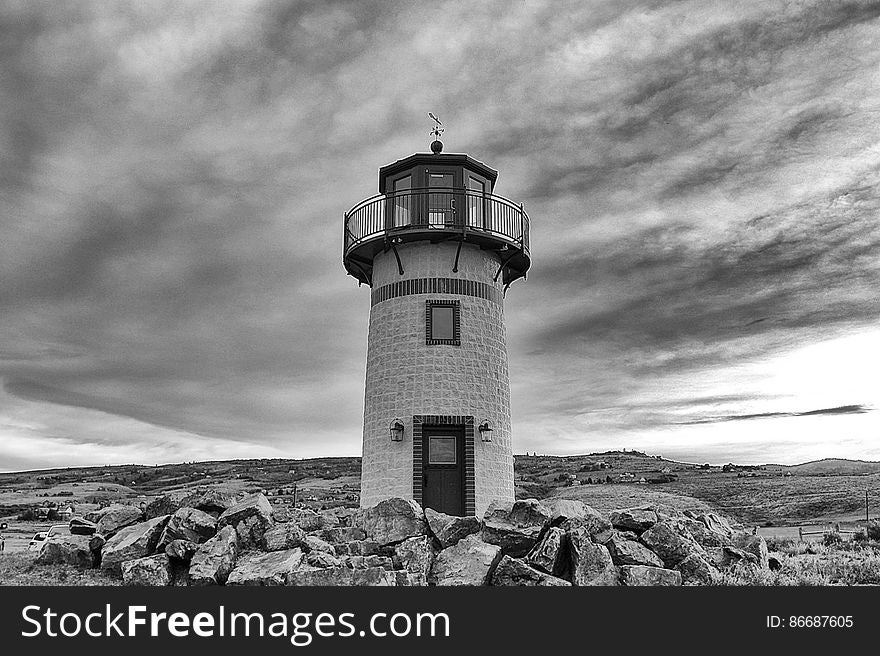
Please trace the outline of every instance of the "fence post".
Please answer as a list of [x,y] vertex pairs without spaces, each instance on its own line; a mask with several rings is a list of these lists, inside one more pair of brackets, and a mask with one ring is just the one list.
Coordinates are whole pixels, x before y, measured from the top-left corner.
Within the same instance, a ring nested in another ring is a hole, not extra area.
[[802,527],[799,526],[798,528],[799,534],[799,540],[802,541],[803,541],[803,531]]

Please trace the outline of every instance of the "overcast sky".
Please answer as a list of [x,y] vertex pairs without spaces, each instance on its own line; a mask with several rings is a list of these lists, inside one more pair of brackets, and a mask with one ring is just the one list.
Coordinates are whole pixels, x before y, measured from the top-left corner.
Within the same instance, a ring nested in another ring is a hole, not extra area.
[[626,447],[691,461],[791,463],[832,456],[880,460],[880,47],[880,1],[638,0],[515,2],[74,2],[0,1],[0,471],[68,465],[262,457],[301,457],[360,454],[369,293],[341,268],[342,213],[376,191],[378,167],[428,147],[431,110],[446,123],[446,152],[465,152],[500,171],[496,192],[524,204],[532,219],[532,271],[508,291],[506,304],[516,452],[571,454]]

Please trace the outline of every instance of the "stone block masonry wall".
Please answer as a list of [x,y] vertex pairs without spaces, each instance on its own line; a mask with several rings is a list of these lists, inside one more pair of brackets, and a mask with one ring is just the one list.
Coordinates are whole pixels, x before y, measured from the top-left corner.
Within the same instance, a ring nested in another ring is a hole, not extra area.
[[[452,271],[457,244],[419,242],[398,247],[405,274],[399,275],[393,252],[378,255],[374,261],[373,290],[398,281],[432,278],[469,280],[498,291],[490,294],[409,293],[377,302],[371,307],[366,374],[363,460],[361,506],[370,506],[388,497],[413,498],[413,415],[442,415],[473,416],[476,423],[489,422],[493,429],[491,442],[482,442],[477,432],[474,443],[475,503],[477,516],[481,516],[492,499],[514,499],[508,363],[500,282],[492,281],[499,265],[496,254],[465,243],[461,249],[457,273]],[[428,345],[426,340],[425,300],[458,300],[460,304],[461,345]],[[403,442],[391,442],[389,426],[397,418],[406,426]]]

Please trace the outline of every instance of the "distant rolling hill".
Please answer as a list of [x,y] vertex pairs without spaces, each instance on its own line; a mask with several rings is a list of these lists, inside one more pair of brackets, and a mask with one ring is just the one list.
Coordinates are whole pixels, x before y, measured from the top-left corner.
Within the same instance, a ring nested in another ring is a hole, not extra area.
[[783,470],[802,475],[856,475],[880,473],[880,462],[829,458],[813,461],[791,466],[782,466]]
[[[866,493],[871,517],[880,516],[880,463],[832,458],[795,465],[712,465],[679,462],[633,450],[571,456],[515,455],[515,481],[517,498],[573,497],[603,510],[658,503],[698,511],[709,508],[750,525],[765,524],[781,525],[857,519],[865,516]],[[15,516],[42,503],[73,504],[79,512],[113,500],[138,504],[164,492],[185,490],[205,485],[235,494],[264,490],[274,503],[295,503],[318,509],[359,504],[360,457],[341,458],[242,460],[166,464],[60,468],[40,471],[0,473],[0,517]]]

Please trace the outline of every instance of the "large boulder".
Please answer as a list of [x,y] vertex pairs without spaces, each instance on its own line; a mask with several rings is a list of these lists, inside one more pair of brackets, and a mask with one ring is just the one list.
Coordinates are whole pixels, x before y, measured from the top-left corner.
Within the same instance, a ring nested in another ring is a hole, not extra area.
[[[365,556],[378,554],[389,549],[389,547],[384,547],[376,542],[369,540],[361,540],[341,543],[332,545],[336,555],[344,556],[347,555],[361,555]],[[310,539],[315,536],[309,536]]]
[[675,528],[680,534],[692,537],[697,543],[705,549],[728,546],[732,545],[731,536],[727,534],[718,532],[708,527],[704,522],[688,517],[684,517],[674,520],[667,520],[667,523]]
[[393,572],[396,578],[396,586],[403,587],[422,587],[428,585],[427,579],[422,575],[399,570]]
[[236,505],[234,497],[228,494],[212,488],[199,488],[185,496],[181,501],[181,506],[190,507],[203,511],[214,516],[218,516],[230,508]]
[[482,534],[483,541],[500,546],[504,554],[514,557],[524,556],[534,547],[544,528],[551,521],[551,510],[535,499],[529,499],[512,502],[492,502],[485,513]]
[[150,519],[124,528],[107,540],[101,551],[101,568],[118,572],[123,562],[142,558],[153,554],[169,517],[167,515]]
[[123,583],[130,586],[166,586],[171,584],[173,576],[171,561],[165,553],[155,555],[124,562],[121,567]]
[[583,502],[578,500],[566,499],[549,499],[542,502],[545,507],[549,508],[551,516],[551,524],[554,526],[559,526],[570,520],[577,519],[591,518],[597,515],[602,516],[597,511]]
[[388,570],[394,570],[394,565],[393,558],[388,556],[373,555],[369,556],[346,556],[339,559],[343,565],[352,569],[369,569],[379,567]]
[[465,517],[452,516],[437,511],[431,508],[425,508],[425,516],[430,531],[444,549],[455,544],[462,538],[480,531],[482,525],[479,519],[471,516]]
[[610,522],[604,515],[588,505],[576,500],[557,499],[550,502],[550,506],[552,514],[552,525],[560,528],[566,532],[576,528],[586,528],[594,540],[601,543],[610,533],[612,527]]
[[277,525],[269,529],[264,533],[263,538],[264,547],[268,551],[282,551],[304,546],[304,541],[306,534],[298,525],[292,522]]
[[347,587],[358,586],[396,586],[398,572],[389,571],[380,567],[375,567],[367,569],[351,569],[345,566],[310,570],[302,570],[294,572],[288,577],[287,585],[296,586],[343,586]]
[[420,574],[425,580],[429,576],[435,556],[431,538],[427,536],[416,536],[399,543],[395,546],[393,560],[395,568],[416,574]]
[[634,533],[630,533],[615,531],[608,541],[603,544],[608,548],[615,565],[644,565],[656,567],[663,567],[664,563],[657,555],[638,541]]
[[232,526],[223,526],[215,536],[201,545],[192,558],[188,575],[191,585],[200,585],[225,584],[228,577],[234,566],[239,550],[238,535]]
[[260,492],[246,497],[222,513],[218,520],[218,529],[227,526],[232,526],[238,535],[239,546],[244,549],[257,547],[262,544],[264,534],[273,524],[271,506],[267,498]]
[[611,524],[616,528],[627,531],[631,531],[639,534],[650,528],[657,523],[658,519],[656,512],[652,510],[643,508],[631,508],[610,513],[610,518]]
[[172,541],[165,546],[164,551],[173,562],[183,563],[187,563],[191,562],[192,558],[198,549],[198,545],[188,540],[177,539]]
[[738,533],[733,536],[733,542],[735,547],[756,557],[758,566],[764,569],[768,569],[768,558],[769,554],[767,545],[765,540],[762,536],[745,533]]
[[308,552],[320,552],[327,553],[331,555],[336,555],[337,551],[334,545],[313,535],[305,535],[302,541],[302,547]]
[[662,520],[639,536],[642,542],[662,559],[666,568],[672,569],[688,556],[695,553],[706,559],[707,555],[703,547],[693,539],[687,529],[682,527],[680,522],[672,520]]
[[237,562],[226,581],[226,585],[242,585],[257,586],[286,585],[291,574],[298,570],[303,560],[303,553],[301,549],[296,548],[288,550],[265,553],[249,553],[242,556]]
[[500,546],[483,542],[478,535],[472,534],[460,540],[454,545],[443,550],[437,554],[432,567],[430,577],[431,582],[439,586],[477,586],[486,585],[494,568],[501,559],[502,553]]
[[337,567],[343,566],[343,561],[339,558],[328,552],[313,551],[306,554],[305,561],[309,566],[318,568]]
[[709,512],[696,515],[694,519],[704,524],[706,528],[714,533],[728,537],[731,537],[735,531],[726,519],[714,513]]
[[391,498],[380,502],[371,508],[362,509],[352,518],[354,527],[362,529],[368,538],[382,545],[388,545],[403,541],[409,538],[427,534],[428,530],[424,513],[420,505],[414,501],[397,498]]
[[275,504],[273,507],[272,512],[273,523],[286,523],[291,521],[291,514],[288,506]]
[[571,583],[563,579],[548,574],[531,567],[521,560],[504,555],[494,571],[492,577],[492,585],[497,586],[570,586]]
[[187,494],[182,491],[176,491],[161,495],[147,504],[144,510],[145,518],[150,519],[161,516],[173,514],[183,506],[182,501]]
[[682,577],[682,583],[686,585],[712,585],[717,583],[721,580],[721,575],[717,568],[705,558],[695,553],[688,556],[677,565],[675,569],[681,573]]
[[563,544],[565,533],[561,528],[549,527],[542,537],[528,554],[526,558],[527,562],[530,566],[548,574],[559,574],[564,567],[564,553]]
[[90,546],[91,537],[83,535],[54,535],[47,538],[44,542],[37,557],[35,562],[39,564],[67,564],[82,568],[90,568],[94,566],[95,556]]
[[360,508],[344,507],[337,507],[321,511],[320,513],[327,523],[325,527],[344,526],[351,526],[354,518],[360,511]]
[[366,539],[366,533],[362,528],[354,527],[336,527],[319,530],[314,534],[321,539],[334,544],[358,541],[362,541]]
[[198,544],[202,543],[214,536],[217,530],[217,519],[203,511],[188,507],[183,507],[176,511],[170,518],[161,536],[158,548],[163,549],[171,542],[175,540],[186,540]]
[[742,564],[758,567],[758,558],[754,555],[732,546],[726,547],[710,547],[705,549],[709,557],[708,561],[716,567],[726,568]]
[[101,535],[97,533],[89,536],[88,546],[93,555],[95,566],[99,566],[101,561],[101,551],[107,540]]
[[591,538],[589,528],[577,528],[569,531],[567,542],[568,546],[571,582],[577,586],[609,586],[617,584],[618,572],[607,548],[603,545],[594,543]]
[[98,513],[98,519],[92,519],[91,514],[86,518],[96,522],[96,532],[101,533],[105,538],[109,538],[125,527],[141,522],[144,518],[143,513],[140,509],[130,505],[114,504],[97,512]]
[[682,577],[680,572],[673,570],[648,566],[636,565],[634,566],[624,566],[620,568],[620,582],[625,586],[678,586],[682,584]]
[[338,519],[331,527],[327,518],[323,515],[308,509],[294,508],[289,511],[290,517],[289,521],[293,522],[306,532],[310,532],[332,527],[338,525]]
[[69,530],[72,535],[94,535],[97,531],[97,524],[81,517],[74,517],[69,522]]

